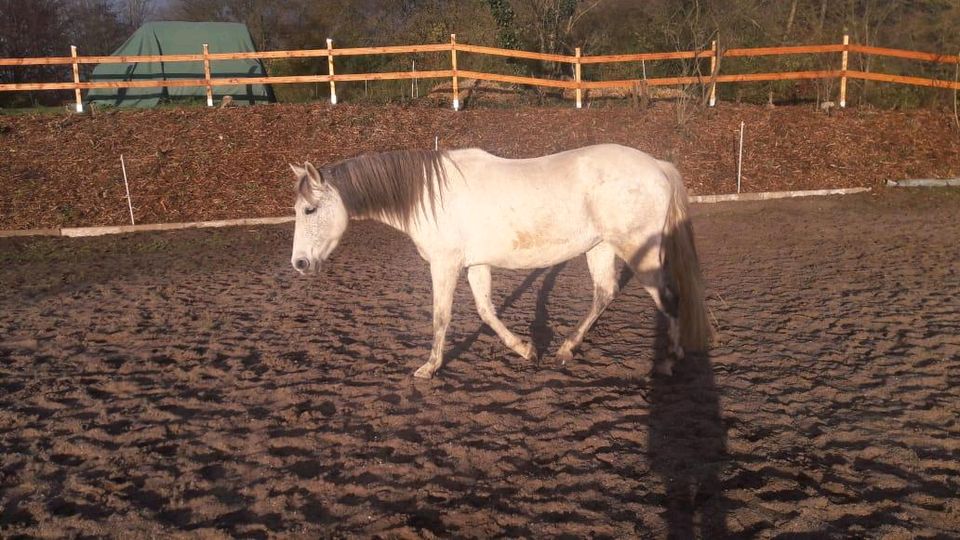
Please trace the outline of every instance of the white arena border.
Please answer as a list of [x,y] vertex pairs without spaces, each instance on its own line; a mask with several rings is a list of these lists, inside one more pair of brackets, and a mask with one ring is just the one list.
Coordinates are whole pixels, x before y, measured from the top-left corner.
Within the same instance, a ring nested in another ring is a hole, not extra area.
[[212,228],[253,225],[268,225],[286,223],[294,220],[293,216],[287,217],[257,218],[179,223],[120,226],[61,228],[60,235],[67,237],[83,237],[130,233],[135,232],[162,231],[201,228]]
[[886,184],[891,187],[960,187],[960,178],[951,178],[947,179],[928,179],[898,180],[888,180]]
[[852,194],[866,192],[872,189],[868,187],[859,187],[855,188],[845,188],[813,190],[786,191],[713,195],[692,196],[688,197],[691,203],[712,203],[738,201],[755,201],[798,197],[840,195]]
[[[240,219],[176,223],[112,226],[36,229],[0,231],[0,238],[9,237],[43,236],[64,237],[87,237],[142,232],[180,230],[187,229],[281,224],[294,221],[293,215],[284,217]],[[770,192],[692,196],[688,197],[691,203],[712,203],[742,201],[756,201],[787,198],[854,194],[871,191],[868,187]]]
[[51,229],[35,229],[0,231],[0,238],[7,237],[42,236],[67,237],[87,237],[141,232],[179,230],[188,229],[225,227],[280,224],[294,221],[294,216],[287,217],[260,218],[173,223],[114,226],[82,227]]

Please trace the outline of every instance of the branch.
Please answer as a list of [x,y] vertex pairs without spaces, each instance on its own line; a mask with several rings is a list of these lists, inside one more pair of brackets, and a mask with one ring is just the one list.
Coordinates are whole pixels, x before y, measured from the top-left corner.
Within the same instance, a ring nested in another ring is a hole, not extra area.
[[582,10],[575,13],[568,21],[566,32],[568,35],[572,30],[573,28],[579,21],[584,15],[596,7],[605,0],[594,0],[594,2],[587,7]]

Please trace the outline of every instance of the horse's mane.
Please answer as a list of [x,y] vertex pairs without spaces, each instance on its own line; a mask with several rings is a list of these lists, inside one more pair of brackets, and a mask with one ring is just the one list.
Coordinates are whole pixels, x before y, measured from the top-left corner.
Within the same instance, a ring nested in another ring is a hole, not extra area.
[[[350,216],[360,218],[381,216],[406,224],[422,210],[425,202],[429,201],[431,212],[435,212],[435,200],[441,197],[446,184],[446,174],[442,159],[447,156],[444,151],[421,150],[405,150],[379,153],[368,153],[323,167],[320,171],[322,178],[336,189]],[[308,178],[304,177],[300,183],[298,191],[308,201],[312,199]]]

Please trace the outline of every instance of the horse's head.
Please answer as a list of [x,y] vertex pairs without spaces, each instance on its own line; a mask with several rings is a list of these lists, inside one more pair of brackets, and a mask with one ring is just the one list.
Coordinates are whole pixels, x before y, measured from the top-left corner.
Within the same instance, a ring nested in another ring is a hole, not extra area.
[[290,165],[297,179],[297,198],[294,208],[296,213],[294,238],[291,262],[294,268],[302,274],[318,272],[321,264],[336,247],[347,226],[348,213],[336,189],[309,163],[305,163],[303,167]]

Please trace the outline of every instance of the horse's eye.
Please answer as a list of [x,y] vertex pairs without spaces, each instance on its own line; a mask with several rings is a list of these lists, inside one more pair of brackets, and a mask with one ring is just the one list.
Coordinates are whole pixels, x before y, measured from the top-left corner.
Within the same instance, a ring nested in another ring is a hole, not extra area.
[[309,207],[304,210],[304,212],[307,216],[308,215],[315,213],[317,209],[316,207],[312,207],[312,208]]

